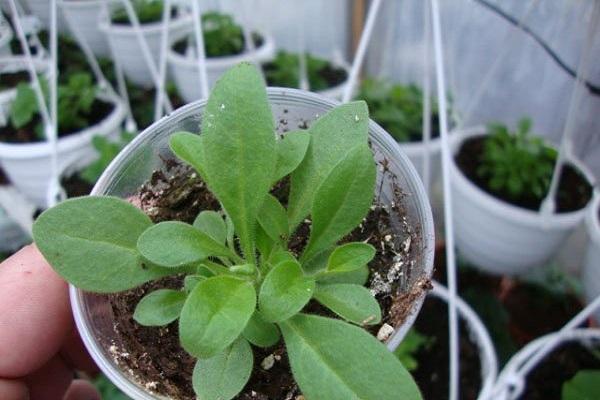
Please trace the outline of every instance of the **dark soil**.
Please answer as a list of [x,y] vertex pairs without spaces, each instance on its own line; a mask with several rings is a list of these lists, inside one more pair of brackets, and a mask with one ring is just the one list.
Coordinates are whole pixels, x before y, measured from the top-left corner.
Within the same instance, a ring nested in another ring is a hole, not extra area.
[[[11,124],[0,127],[0,142],[11,143],[32,143],[46,140],[43,134],[42,120],[40,116],[36,115],[28,124],[21,128],[15,130]],[[84,127],[63,127],[59,126],[59,130],[58,137],[65,137],[76,133],[86,128],[97,124],[104,120],[113,110],[114,105],[97,99],[96,98],[88,115],[88,124]],[[40,134],[35,130],[41,130]]]
[[565,382],[573,378],[578,371],[585,369],[600,369],[600,358],[592,353],[582,345],[574,343],[568,343],[552,353],[540,364],[534,369],[528,377],[526,387],[524,393],[520,398],[524,400],[561,400],[562,386]]
[[81,178],[77,172],[67,177],[63,177],[61,181],[61,185],[65,190],[68,198],[84,196],[89,195],[94,185]]
[[[440,400],[448,398],[449,390],[449,341],[447,310],[447,303],[435,298],[427,298],[415,323],[414,327],[420,334],[434,339],[430,345],[422,347],[415,356],[419,366],[412,373],[420,389],[425,400]],[[481,366],[479,356],[480,352],[476,344],[471,341],[465,324],[461,320],[459,324],[460,338],[459,344],[460,350],[460,399],[467,400],[476,400],[482,384],[481,375]]]
[[[188,37],[176,41],[172,46],[173,50],[177,53],[181,55],[185,55],[190,44],[195,44],[194,40]],[[264,38],[259,34],[253,31],[252,36],[253,42],[256,49],[260,47],[264,44]],[[232,56],[237,55],[243,53],[244,50],[236,53],[220,54],[206,54],[207,58]],[[245,36],[242,39],[243,44],[242,49],[246,49]]]
[[[327,65],[319,70],[318,73],[327,83],[327,88],[332,88],[341,84],[347,79],[347,72],[343,68],[339,68],[329,63]],[[277,68],[274,64],[270,63],[264,63],[262,66],[263,70],[268,71]],[[272,86],[275,84],[267,78],[267,85]]]
[[[132,318],[137,303],[148,292],[162,287],[181,288],[183,276],[176,276],[163,279],[126,292],[109,295],[115,318],[115,328],[121,340],[120,346],[112,345],[111,350],[115,359],[125,370],[131,369],[139,381],[148,388],[166,396],[178,399],[194,399],[191,378],[195,361],[179,345],[176,322],[161,328],[151,328],[138,325]],[[391,212],[381,206],[375,205],[360,227],[350,234],[346,241],[367,240],[378,248],[376,259],[370,264],[371,274],[367,285],[374,292],[382,307],[383,323],[394,325],[401,322],[408,314],[415,299],[430,287],[429,280],[418,280],[408,293],[399,293],[401,279],[406,277],[406,269],[414,260],[412,241],[418,240],[418,235],[406,227],[403,238],[390,228],[392,213],[402,211],[398,205]],[[141,188],[136,200],[154,222],[169,220],[192,222],[200,210],[219,210],[219,205],[202,180],[188,168],[166,160],[166,171],[156,171],[148,183]],[[243,392],[235,398],[243,400],[272,400],[293,399],[300,394],[290,370],[284,346],[280,343],[268,349],[254,348],[255,367],[249,382]],[[311,222],[307,221],[298,229],[298,233],[290,242],[291,250],[299,250],[304,245]],[[281,201],[287,199],[287,184],[278,186],[274,192]],[[275,363],[268,371],[262,368],[261,363],[265,358],[273,356]],[[326,313],[312,302],[307,308],[318,313]],[[377,333],[379,325],[372,330]]]
[[0,74],[0,90],[4,90],[14,88],[20,83],[29,81],[29,75],[27,71],[17,71],[19,72],[8,73],[4,73]]
[[[516,206],[536,211],[539,210],[541,203],[543,199],[532,197],[524,197],[516,201],[511,198],[508,193],[494,191],[488,187],[487,182],[478,175],[477,171],[481,164],[486,136],[467,139],[462,145],[458,153],[455,157],[458,166],[468,179],[475,184],[481,189],[495,197]],[[588,203],[592,196],[592,187],[583,174],[574,166],[566,163],[561,172],[558,190],[555,198],[557,210],[560,213],[575,211],[584,208]]]

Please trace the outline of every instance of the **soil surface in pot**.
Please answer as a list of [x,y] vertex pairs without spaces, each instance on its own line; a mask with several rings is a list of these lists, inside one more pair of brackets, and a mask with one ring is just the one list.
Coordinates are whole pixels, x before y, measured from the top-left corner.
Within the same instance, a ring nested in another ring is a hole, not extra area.
[[[330,63],[326,63],[328,64],[322,68],[318,70],[318,75],[322,78],[327,82],[327,89],[319,89],[324,90],[340,85],[347,79],[347,73],[345,69],[337,67]],[[269,63],[264,63],[262,66],[264,71],[272,70],[276,68],[275,64]],[[267,84],[270,86],[281,86],[276,82],[274,82],[267,78]],[[298,86],[294,87],[298,89]]]
[[[43,134],[43,127],[40,116],[36,115],[28,124],[16,130],[11,124],[0,127],[0,142],[11,143],[32,143],[46,140]],[[114,104],[105,102],[96,98],[88,115],[88,123],[86,127],[76,129],[72,128],[66,129],[62,129],[59,125],[59,137],[65,137],[82,131],[103,121],[114,110]]]
[[[508,193],[494,191],[488,187],[487,181],[481,178],[477,172],[481,163],[481,158],[483,154],[486,137],[476,137],[465,140],[455,158],[457,165],[467,178],[481,189],[493,196],[516,206],[537,211],[540,207],[542,199],[531,197],[524,197],[516,201],[511,198]],[[574,211],[584,208],[588,203],[592,195],[592,187],[585,177],[577,168],[570,164],[566,164],[561,172],[558,190],[555,199],[558,213]]]
[[[446,302],[429,296],[425,301],[413,328],[420,334],[431,339],[431,343],[421,348],[415,355],[418,365],[416,369],[411,372],[421,390],[425,400],[439,400],[448,398],[449,388],[449,372],[448,368],[450,355],[449,348],[448,320],[447,316],[448,310]],[[460,400],[476,400],[482,385],[481,374],[481,366],[478,346],[470,338],[465,322],[461,319],[459,324],[460,336]]]
[[573,378],[577,372],[583,369],[592,369],[596,370],[600,369],[600,357],[584,347],[580,344],[574,343],[568,343],[556,350],[545,358],[531,373],[527,378],[526,387],[520,399],[527,400],[561,400],[562,386],[565,382]]
[[[105,343],[110,350],[116,363],[133,374],[135,379],[148,389],[176,399],[193,399],[194,395],[191,380],[195,360],[179,346],[177,322],[157,329],[140,326],[132,318],[136,305],[145,294],[159,288],[181,288],[183,276],[175,276],[152,282],[135,289],[109,296],[115,319],[114,328],[120,343]],[[388,208],[375,204],[367,217],[359,227],[347,237],[345,241],[367,240],[377,247],[379,253],[370,264],[370,276],[367,286],[371,288],[382,307],[383,322],[396,327],[409,315],[415,300],[430,288],[429,278],[411,277],[408,267],[417,262],[416,245],[421,240],[419,232],[415,232],[402,217],[402,193],[398,192],[395,206]],[[166,171],[156,171],[150,180],[140,190],[136,200],[153,221],[176,220],[192,222],[200,210],[219,210],[219,204],[198,176],[188,168],[168,161]],[[295,399],[300,393],[291,373],[283,342],[270,348],[262,349],[253,347],[255,367],[249,382],[237,399],[250,400],[270,400]],[[295,237],[290,240],[290,247],[296,251],[303,248],[309,228],[308,220],[299,228]],[[285,182],[274,188],[273,192],[285,205],[289,185]],[[327,314],[323,308],[314,303],[307,306],[312,313]],[[264,369],[261,365],[266,357],[274,361],[272,368]],[[408,290],[400,291],[405,279],[413,283]],[[401,230],[391,228],[391,218],[401,224]],[[380,326],[371,327],[372,332],[377,333]]]
[[27,71],[17,71],[19,72],[5,73],[0,74],[0,90],[5,90],[9,89],[14,88],[20,83],[29,81],[29,75]]
[[[172,45],[172,49],[177,53],[184,56],[187,54],[188,48],[191,44],[195,46],[195,42],[192,37],[187,37],[177,41]],[[256,32],[252,32],[252,37],[254,44],[255,49],[260,48],[264,44],[264,40],[263,36]],[[214,58],[232,56],[241,54],[245,51],[243,51],[232,53],[213,54],[207,53],[206,56],[208,58]],[[244,37],[242,37],[241,40],[243,44],[242,49],[246,49],[246,43]],[[211,48],[211,46],[204,46],[207,48]]]

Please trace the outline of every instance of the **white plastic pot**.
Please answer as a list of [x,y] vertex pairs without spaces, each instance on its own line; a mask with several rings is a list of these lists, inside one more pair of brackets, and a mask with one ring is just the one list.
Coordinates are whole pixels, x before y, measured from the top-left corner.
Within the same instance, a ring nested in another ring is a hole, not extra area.
[[[590,302],[600,295],[600,222],[599,218],[600,208],[600,191],[596,191],[594,199],[588,207],[585,222],[589,240],[582,272],[582,281],[586,300]],[[600,310],[595,313],[595,320],[600,323]]]
[[[50,24],[50,14],[51,0],[18,0],[17,3],[21,3],[23,6],[25,11],[35,16],[39,21],[42,28],[49,28]],[[60,12],[57,13],[57,25],[59,32],[66,32],[66,25]],[[2,0],[4,9],[10,14],[9,0]]]
[[526,386],[526,381],[527,373],[521,370],[531,357],[543,350],[545,355],[549,355],[556,349],[570,342],[576,342],[589,345],[592,344],[596,347],[600,345],[600,329],[574,329],[572,330],[555,332],[541,337],[529,343],[524,347],[510,359],[501,372],[499,376],[489,400],[514,400],[519,399]]
[[[28,71],[27,62],[26,58],[23,56],[13,56],[0,59],[0,74],[5,73],[13,73],[21,71]],[[0,114],[5,113],[5,115],[8,110],[4,108],[16,97],[16,87],[0,91]],[[31,58],[38,74],[43,74],[47,76],[49,72],[49,65],[48,61],[37,57]]]
[[106,37],[99,29],[100,19],[106,3],[104,0],[87,0],[83,1],[73,0],[60,0],[59,5],[67,25],[77,40],[82,40],[86,42],[94,54],[98,57],[108,56],[110,51]]
[[346,80],[339,84],[333,87],[323,90],[315,92],[329,98],[337,100],[341,100],[342,96],[345,91],[347,86],[349,83],[350,69],[350,65],[346,62],[340,59],[338,60],[330,60],[330,61],[334,67],[344,69],[346,73]]
[[9,25],[0,14],[0,56],[7,56],[11,55],[10,42],[13,36],[12,31]]
[[[453,156],[450,166],[450,177],[453,199],[453,221],[457,246],[461,254],[466,260],[485,271],[496,274],[509,274],[514,275],[524,273],[530,269],[544,264],[558,251],[572,232],[582,220],[585,214],[585,209],[571,212],[542,216],[539,212],[518,207],[498,199],[479,188],[464,175],[457,165]],[[464,141],[470,137],[485,135],[485,128],[478,128],[468,131],[453,132],[451,143],[452,154],[456,155]],[[571,161],[586,177],[591,182],[591,174],[579,163]]]
[[[119,62],[127,79],[133,83],[148,88],[153,87],[154,83],[150,70],[146,62],[138,37],[133,26],[127,25],[111,24],[109,20],[104,20],[100,22],[100,30],[106,35],[113,58]],[[140,25],[140,31],[145,39],[155,64],[157,67],[160,51],[160,47],[162,32],[162,22],[146,24]],[[169,28],[169,41],[175,41],[183,37],[192,30],[192,16],[188,13],[183,13],[181,8],[179,15],[171,20]]]
[[8,252],[16,250],[28,241],[29,239],[18,224],[12,220],[2,208],[0,208],[0,252]]
[[[456,305],[458,316],[464,321],[471,341],[476,344],[479,350],[479,354],[481,369],[481,379],[482,385],[477,399],[482,400],[489,399],[494,386],[498,370],[497,356],[492,342],[488,332],[485,326],[477,315],[465,301],[456,296]],[[433,282],[433,289],[430,293],[430,295],[438,298],[447,303],[449,302],[449,293],[446,287],[437,282]]]
[[[195,44],[189,44],[185,55],[177,52],[171,47],[168,54],[168,62],[172,77],[179,92],[187,104],[202,98],[200,81],[198,71],[198,60],[196,56]],[[264,43],[253,51],[246,51],[241,54],[230,56],[206,58],[206,67],[209,89],[215,84],[218,79],[226,70],[243,61],[256,62],[260,63],[272,59],[275,51],[275,46],[272,37],[268,36],[264,38]]]
[[[51,146],[47,141],[42,142],[22,144],[0,143],[0,163],[6,174],[14,185],[18,189],[38,206],[47,207],[47,193],[51,176]],[[58,139],[58,154],[59,172],[70,166],[84,167],[95,155],[95,151],[91,143],[92,137],[97,136],[119,137],[121,125],[126,115],[126,109],[121,100],[114,96],[102,95],[98,97],[114,105],[112,112],[102,121],[77,133]]]

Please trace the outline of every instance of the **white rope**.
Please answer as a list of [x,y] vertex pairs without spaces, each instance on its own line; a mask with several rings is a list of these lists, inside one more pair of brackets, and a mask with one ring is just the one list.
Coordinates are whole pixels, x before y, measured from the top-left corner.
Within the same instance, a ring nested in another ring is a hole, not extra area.
[[591,18],[587,28],[585,43],[581,51],[580,59],[577,71],[568,112],[556,162],[554,166],[552,178],[549,190],[545,198],[542,202],[540,209],[544,221],[547,221],[556,210],[556,204],[555,199],[559,184],[563,166],[569,156],[568,152],[572,144],[576,128],[576,117],[581,107],[581,104],[585,99],[586,90],[584,82],[587,80],[593,52],[594,38],[598,31],[598,27],[600,20],[598,1],[594,1]]
[[430,160],[431,124],[431,93],[430,60],[431,24],[431,16],[428,7],[428,2],[423,2],[424,14],[424,52],[423,57],[424,66],[423,77],[423,97],[422,120],[422,129],[424,149],[422,163],[422,176],[425,189],[428,195],[431,196],[431,172],[430,168],[431,164]]
[[[141,26],[139,20],[131,3],[130,0],[120,0],[125,9],[143,55],[145,61],[148,68],[156,90],[160,90],[162,86],[160,82],[160,76],[153,58],[148,44],[141,30]],[[167,113],[171,113],[173,109],[168,96],[163,96],[163,102]]]
[[51,124],[46,126],[46,136],[49,141],[51,149],[51,166],[50,171],[51,173],[47,195],[47,206],[51,207],[66,197],[60,185],[60,173],[58,163],[58,118],[57,101],[58,95],[57,91],[58,69],[58,59],[57,42],[58,38],[57,21],[57,4],[56,0],[51,0],[50,7],[50,48],[51,70],[51,75],[49,83],[50,105],[50,116]]
[[191,0],[192,4],[193,23],[197,57],[197,72],[198,72],[202,98],[206,99],[209,95],[209,89],[207,72],[205,48],[202,27],[202,22],[200,8],[198,0]]
[[448,134],[447,116],[446,85],[444,71],[444,60],[442,48],[442,40],[440,16],[438,0],[430,0],[433,29],[433,39],[435,59],[435,67],[437,83],[437,90],[442,150],[442,162],[444,205],[444,215],[446,242],[447,272],[447,277],[449,297],[448,305],[449,311],[449,331],[450,365],[449,400],[457,400],[459,395],[459,354],[458,341],[459,337],[456,304],[456,263],[454,242],[454,233],[452,223],[452,198],[450,184],[450,165],[451,161],[450,144]]
[[163,8],[161,34],[161,38],[159,58],[159,73],[158,86],[156,91],[156,95],[154,115],[154,121],[159,120],[162,116],[164,96],[168,96],[165,92],[166,66],[167,62],[167,55],[169,39],[169,27],[171,20],[171,8],[172,10],[171,0],[164,0],[163,4]]
[[369,9],[366,21],[352,65],[347,85],[345,86],[342,98],[342,102],[345,103],[351,100],[359,77],[359,73],[361,69],[374,26],[382,1],[383,0],[373,0]]

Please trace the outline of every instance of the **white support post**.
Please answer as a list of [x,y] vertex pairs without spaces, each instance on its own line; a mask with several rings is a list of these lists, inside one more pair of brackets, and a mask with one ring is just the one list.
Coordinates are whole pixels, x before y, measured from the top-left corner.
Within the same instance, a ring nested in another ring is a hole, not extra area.
[[431,196],[431,171],[430,152],[429,148],[431,140],[431,87],[430,64],[431,60],[430,55],[431,29],[431,16],[429,8],[429,2],[423,2],[424,12],[424,50],[423,59],[424,65],[423,88],[422,128],[423,140],[425,150],[423,154],[422,165],[422,174],[424,186],[428,196]]
[[447,275],[449,299],[448,303],[449,313],[449,339],[450,357],[449,368],[450,372],[449,395],[449,400],[457,400],[459,395],[459,350],[458,341],[459,337],[458,326],[458,319],[456,305],[457,292],[456,273],[456,262],[454,236],[452,221],[452,200],[449,171],[451,161],[450,144],[448,134],[446,88],[444,69],[444,60],[442,48],[442,40],[440,14],[438,0],[430,0],[433,29],[433,37],[438,103],[440,122],[443,188],[444,198],[444,216],[446,240]]
[[196,46],[197,58],[197,65],[199,78],[201,89],[202,98],[207,99],[209,95],[208,79],[206,67],[206,58],[204,40],[203,36],[201,15],[198,0],[191,0],[192,4],[192,9],[194,28],[194,34]]
[[163,7],[162,21],[161,38],[159,58],[159,75],[158,86],[156,91],[156,95],[154,115],[154,121],[159,120],[162,116],[164,97],[168,95],[165,90],[166,69],[169,38],[169,28],[171,20],[171,13],[172,7],[171,0],[164,0]]

